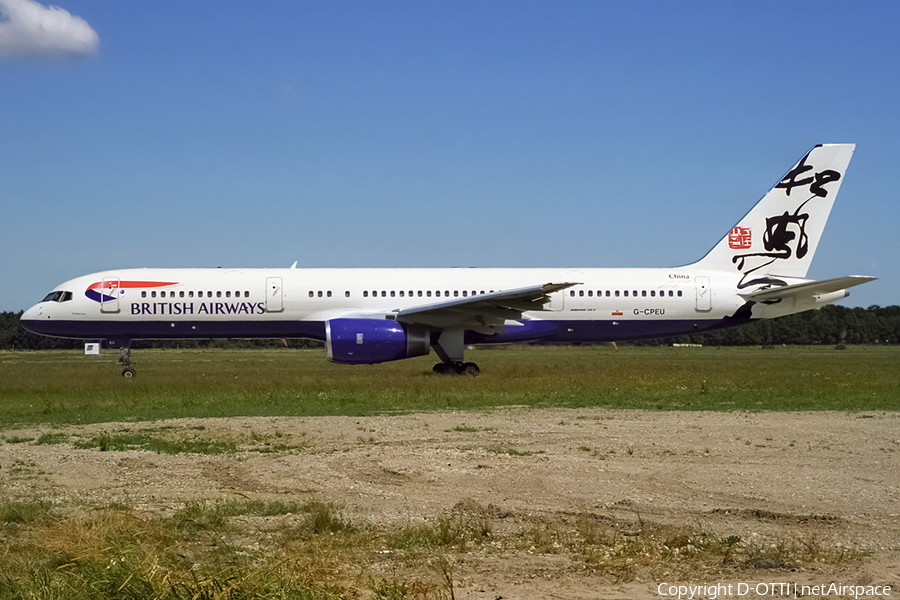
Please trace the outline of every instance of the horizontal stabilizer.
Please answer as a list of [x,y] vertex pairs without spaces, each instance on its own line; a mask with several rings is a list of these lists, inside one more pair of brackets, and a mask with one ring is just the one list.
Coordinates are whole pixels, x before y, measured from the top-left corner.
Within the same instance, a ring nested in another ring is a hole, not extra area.
[[778,287],[766,288],[747,294],[739,294],[745,300],[757,302],[769,302],[791,298],[813,297],[835,292],[872,281],[878,278],[865,276],[849,276],[839,278],[817,281],[812,281]]

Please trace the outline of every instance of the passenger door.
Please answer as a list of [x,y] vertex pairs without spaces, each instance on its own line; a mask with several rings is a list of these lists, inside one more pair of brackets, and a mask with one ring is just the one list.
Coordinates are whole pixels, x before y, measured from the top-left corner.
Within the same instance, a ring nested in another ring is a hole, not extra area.
[[696,296],[696,310],[700,312],[707,312],[712,310],[712,295],[709,277],[704,276],[695,276]]
[[101,313],[119,313],[120,282],[119,278],[105,278],[102,280],[100,292],[101,297],[100,306]]
[[268,277],[266,280],[266,312],[283,312],[283,296],[282,277]]

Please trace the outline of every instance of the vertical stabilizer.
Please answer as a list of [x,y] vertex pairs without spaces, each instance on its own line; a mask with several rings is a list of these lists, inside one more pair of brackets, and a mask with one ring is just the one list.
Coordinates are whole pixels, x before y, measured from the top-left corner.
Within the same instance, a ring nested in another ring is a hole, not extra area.
[[827,144],[815,146],[798,162],[704,258],[690,266],[704,269],[743,273],[739,288],[770,282],[776,277],[805,278],[855,146],[854,144]]

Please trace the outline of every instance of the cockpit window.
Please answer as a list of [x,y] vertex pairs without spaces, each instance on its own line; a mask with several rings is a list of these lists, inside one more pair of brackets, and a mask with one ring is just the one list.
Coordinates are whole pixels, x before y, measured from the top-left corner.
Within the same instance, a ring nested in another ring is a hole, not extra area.
[[55,291],[48,294],[41,302],[56,302],[60,303],[72,300],[73,294],[69,291]]

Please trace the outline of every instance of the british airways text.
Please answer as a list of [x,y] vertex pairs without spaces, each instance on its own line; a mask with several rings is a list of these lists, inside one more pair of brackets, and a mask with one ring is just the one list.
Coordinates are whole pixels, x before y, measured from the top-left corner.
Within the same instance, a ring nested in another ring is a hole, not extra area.
[[197,303],[189,302],[144,302],[142,303],[131,303],[131,315],[138,315],[232,315],[236,314],[257,315],[265,314],[265,303],[248,303],[244,302],[238,303],[208,302]]

